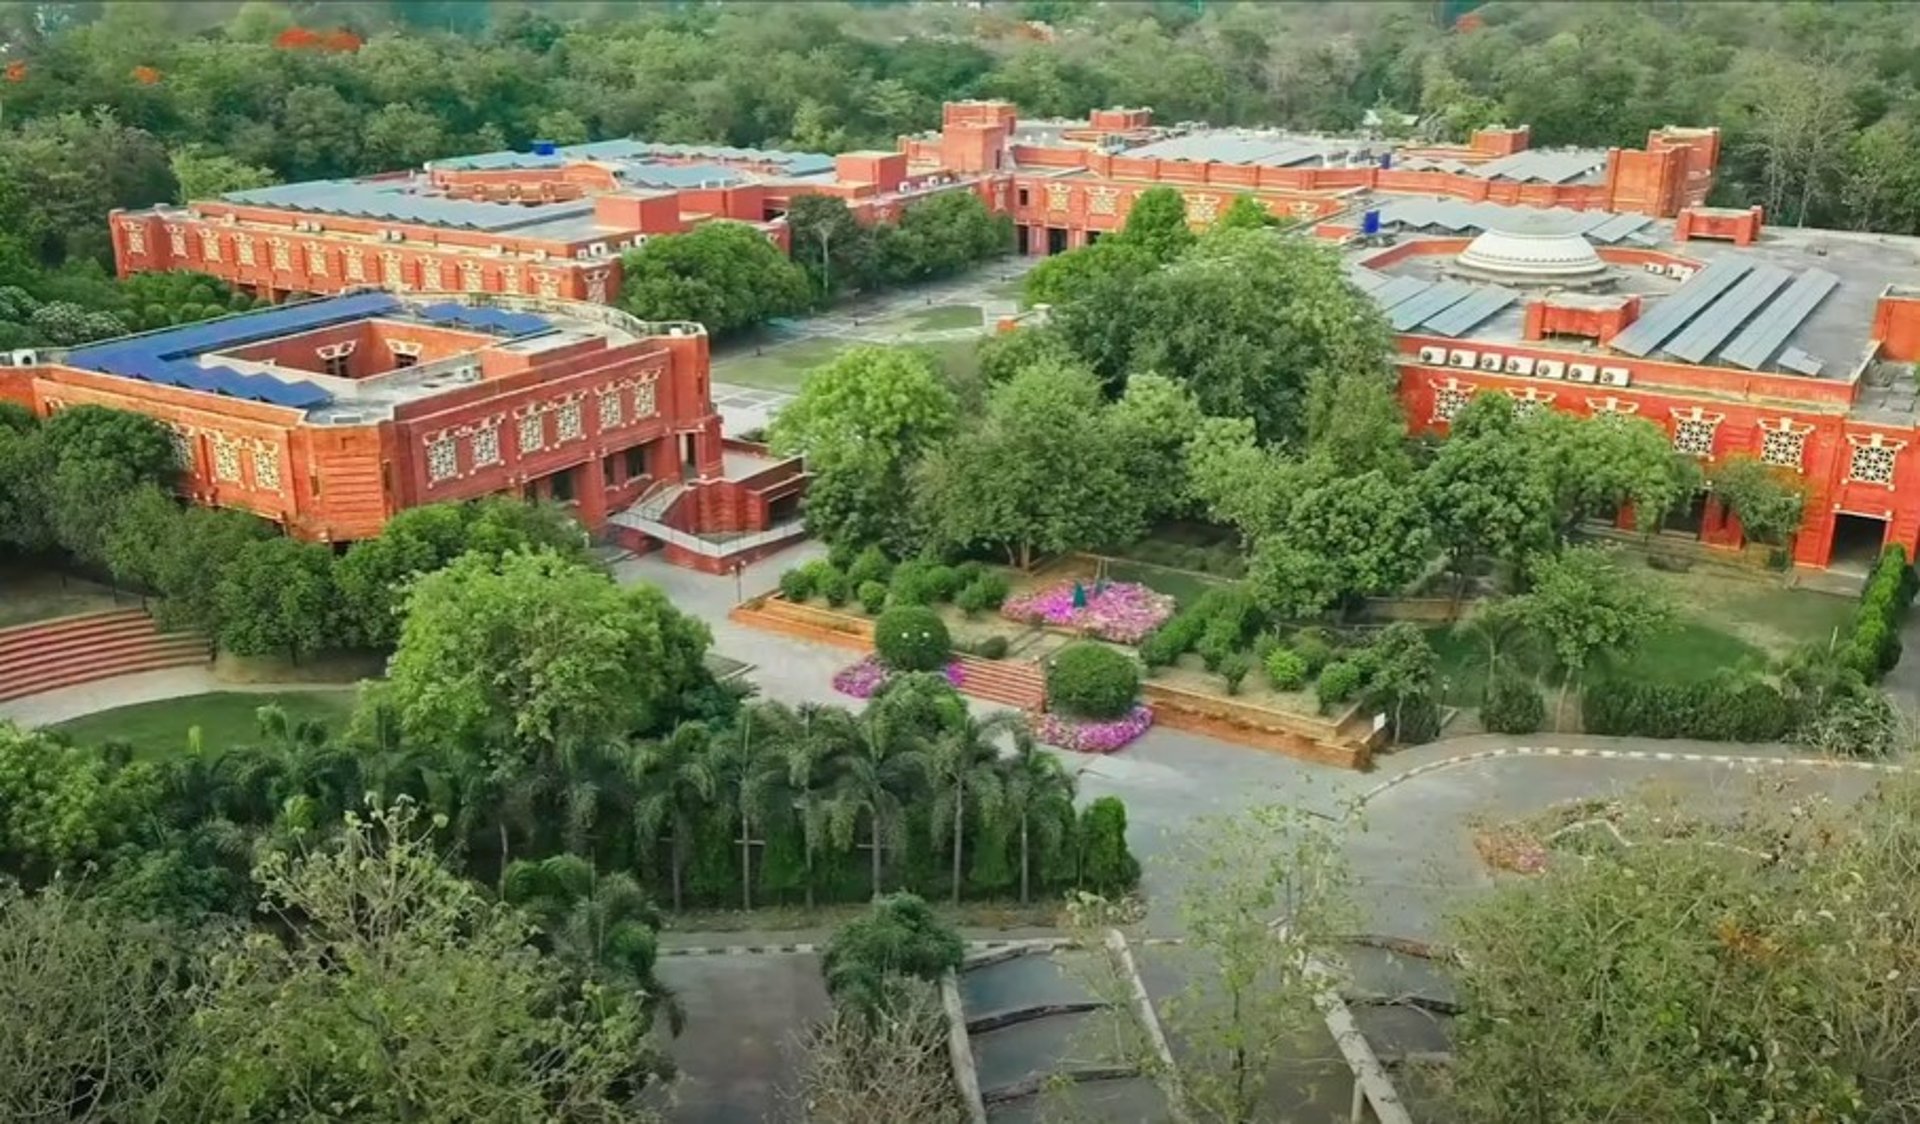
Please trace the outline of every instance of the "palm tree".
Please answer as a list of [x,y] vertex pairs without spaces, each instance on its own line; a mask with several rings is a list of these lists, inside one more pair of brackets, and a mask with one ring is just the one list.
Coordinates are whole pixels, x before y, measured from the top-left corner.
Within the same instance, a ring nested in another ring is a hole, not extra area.
[[767,701],[741,707],[735,718],[732,730],[715,745],[712,754],[712,769],[724,816],[739,829],[742,909],[752,910],[752,860],[753,832],[774,793],[770,791],[783,772],[786,745],[791,742],[800,724],[792,711],[782,703]]
[[904,803],[924,788],[929,763],[924,741],[885,708],[873,706],[859,716],[838,709],[822,714],[816,725],[833,748],[826,750],[840,763],[826,813],[831,833],[839,847],[850,848],[858,819],[864,814],[868,823],[873,897],[882,896],[883,844],[899,844],[904,827]]
[[1057,848],[1071,818],[1075,783],[1056,755],[1040,749],[1024,724],[1013,734],[1013,752],[1000,760],[1004,815],[1017,822],[1020,848],[1020,901],[1024,905],[1030,900],[1031,835],[1036,828],[1046,848]]
[[711,763],[712,732],[703,722],[685,722],[676,727],[665,739],[640,744],[630,760],[639,796],[634,805],[635,828],[645,840],[657,842],[664,833],[668,841],[672,904],[675,911],[682,909],[682,881],[688,847],[700,819],[714,799],[717,786]]
[[784,764],[787,774],[784,788],[801,828],[805,861],[805,903],[810,910],[815,904],[815,886],[814,859],[822,841],[827,837],[831,810],[834,778],[843,766],[844,743],[827,735],[830,708],[807,702],[796,709],[796,717],[800,723],[799,736],[788,743]]
[[636,882],[625,873],[599,874],[591,863],[576,855],[562,854],[538,861],[519,861],[512,864],[503,880],[505,901],[526,911],[539,926],[547,949],[578,975],[602,984],[609,992],[632,995],[647,1013],[663,1008],[672,1034],[679,1034],[684,1024],[684,1010],[655,976],[661,916]]
[[984,833],[1001,806],[998,737],[1024,727],[1024,720],[1015,712],[1003,711],[981,721],[967,712],[934,740],[929,757],[933,794],[931,822],[936,845],[950,839],[952,850],[952,903],[958,905],[963,884],[962,872],[965,821],[970,806],[974,811]]

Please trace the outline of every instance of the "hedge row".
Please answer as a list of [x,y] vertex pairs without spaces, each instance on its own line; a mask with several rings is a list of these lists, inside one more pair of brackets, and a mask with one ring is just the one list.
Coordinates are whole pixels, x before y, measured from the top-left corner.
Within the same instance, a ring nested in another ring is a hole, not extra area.
[[1846,663],[1870,682],[1875,682],[1896,664],[1901,657],[1900,624],[1915,595],[1915,577],[1903,547],[1895,543],[1884,550],[1866,584],[1854,616],[1844,655]]
[[1766,742],[1784,739],[1798,725],[1794,707],[1778,689],[1758,677],[1723,675],[1702,682],[1679,684],[1618,680],[1604,682],[1587,691],[1583,701],[1583,726],[1589,734],[1748,742]]
[[789,600],[798,602],[819,596],[835,609],[854,599],[867,614],[876,615],[888,606],[927,606],[950,601],[970,616],[998,608],[1010,592],[1008,578],[976,561],[952,566],[929,560],[913,560],[895,564],[876,548],[870,547],[854,556],[835,551],[828,559],[817,559],[783,573],[779,580],[780,593]]

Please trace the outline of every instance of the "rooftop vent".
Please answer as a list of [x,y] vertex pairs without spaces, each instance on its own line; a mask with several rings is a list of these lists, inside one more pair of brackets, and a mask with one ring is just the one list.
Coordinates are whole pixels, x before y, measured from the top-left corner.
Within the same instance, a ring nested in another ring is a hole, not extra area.
[[531,144],[532,154],[540,156],[552,156],[557,154],[557,143],[550,140],[534,140]]

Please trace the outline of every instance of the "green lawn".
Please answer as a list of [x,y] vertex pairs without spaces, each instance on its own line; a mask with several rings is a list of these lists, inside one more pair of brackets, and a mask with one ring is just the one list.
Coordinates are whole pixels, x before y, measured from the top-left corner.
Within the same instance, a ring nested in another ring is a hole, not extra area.
[[903,327],[909,331],[920,332],[939,331],[982,326],[982,308],[972,305],[947,305],[922,309],[904,317]]
[[203,745],[215,749],[257,740],[256,709],[268,705],[279,705],[295,719],[317,719],[336,731],[344,729],[357,694],[351,689],[286,692],[221,692],[135,705],[97,713],[53,727],[84,744],[98,744],[114,740],[127,742],[139,757],[158,757],[186,749],[188,729],[199,726]]
[[1112,580],[1143,584],[1158,592],[1173,596],[1181,607],[1187,607],[1210,589],[1231,583],[1225,579],[1214,578],[1189,571],[1173,569],[1125,559],[1108,564],[1107,573]]
[[766,348],[757,356],[749,349],[716,358],[712,365],[712,382],[788,392],[797,392],[809,371],[827,363],[852,344],[848,341],[834,338],[814,338]]

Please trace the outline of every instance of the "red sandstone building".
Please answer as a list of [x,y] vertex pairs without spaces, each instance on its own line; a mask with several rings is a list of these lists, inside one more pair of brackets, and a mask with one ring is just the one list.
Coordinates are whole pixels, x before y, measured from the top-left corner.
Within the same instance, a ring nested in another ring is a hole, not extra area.
[[585,526],[637,549],[663,547],[675,562],[717,572],[800,536],[796,507],[805,479],[797,460],[773,460],[756,447],[724,440],[708,393],[708,338],[697,324],[647,324],[606,307],[565,301],[360,292],[88,345],[57,356],[17,351],[0,370],[0,397],[45,413],[84,403],[144,413],[165,423],[174,435],[183,491],[197,502],[248,510],[312,541],[370,538],[395,513],[417,505],[508,493],[569,504]]
[[1147,109],[1106,109],[1083,121],[1022,121],[1008,101],[949,103],[940,132],[901,138],[896,152],[816,154],[613,140],[433,161],[418,171],[267,187],[111,217],[118,271],[198,269],[270,299],[378,286],[395,291],[464,291],[608,302],[618,293],[622,249],[717,218],[751,223],[785,246],[787,209],[798,196],[821,193],[842,198],[865,221],[889,221],[913,200],[944,191],[975,191],[991,209],[1014,216],[1023,252],[1043,255],[1081,246],[1122,225],[1135,197],[1156,185],[1181,189],[1195,225],[1206,225],[1237,195],[1251,193],[1277,215],[1305,221],[1341,213],[1360,192],[1403,193],[1671,217],[1706,198],[1718,156],[1718,131],[1670,128],[1651,134],[1646,150],[1530,150],[1527,129],[1482,129],[1467,145],[1443,146],[1262,131],[1155,126]]
[[[1720,149],[1717,129],[1667,128],[1652,132],[1644,149],[1533,150],[1527,128],[1480,130],[1463,146],[1153,124],[1148,110],[1107,109],[1083,121],[1023,121],[1005,101],[948,104],[940,132],[901,138],[897,152],[830,156],[610,142],[442,161],[396,176],[269,188],[112,218],[120,270],[198,268],[270,297],[372,286],[605,302],[617,293],[620,249],[719,217],[753,223],[783,242],[785,208],[802,193],[838,194],[866,219],[887,219],[925,193],[967,189],[1016,221],[1022,252],[1043,256],[1087,244],[1122,225],[1135,197],[1158,185],[1178,188],[1196,227],[1208,224],[1241,193],[1345,246],[1354,281],[1381,304],[1399,337],[1402,394],[1414,426],[1442,429],[1473,393],[1509,393],[1525,408],[1632,414],[1665,426],[1679,452],[1709,460],[1747,452],[1805,480],[1810,502],[1792,557],[1801,566],[1855,565],[1889,541],[1920,547],[1920,419],[1913,368],[1920,355],[1920,261],[1913,239],[1765,228],[1760,212],[1707,208]],[[411,426],[360,467],[383,481],[356,521],[315,518],[328,502],[286,493],[258,508],[313,536],[352,537],[435,490],[421,490],[426,434]],[[636,496],[631,479],[665,479],[689,463],[714,495],[754,495],[749,478],[729,493],[717,434],[688,416],[673,424],[709,433],[673,459],[611,466],[605,454],[567,485],[591,525]],[[1705,493],[1670,525],[1721,547],[1741,544],[1740,527]],[[528,486],[553,492],[553,465],[538,458],[517,473],[492,465],[471,484],[439,482],[448,495]],[[31,380],[40,401],[73,391],[45,389],[99,376],[58,367]],[[670,515],[692,529],[714,503],[676,497]],[[685,409],[706,414],[702,336],[697,383]],[[125,404],[176,392],[121,385]],[[211,486],[214,503],[242,489],[229,481]],[[754,517],[720,516],[718,525],[763,526]]]
[[[1920,240],[1849,232],[1764,228],[1760,212],[1686,207],[1673,219],[1376,196],[1357,199],[1351,212],[1317,230],[1344,243],[1350,277],[1382,307],[1398,337],[1401,396],[1414,428],[1442,430],[1476,393],[1509,394],[1521,408],[1641,417],[1669,431],[1676,452],[1709,463],[1739,453],[1801,479],[1808,499],[1790,557],[1797,566],[1862,570],[1886,543],[1920,546],[1920,396],[1915,379],[1920,343]],[[1744,543],[1740,526],[1709,491],[1669,517],[1664,529],[1732,549]]]

